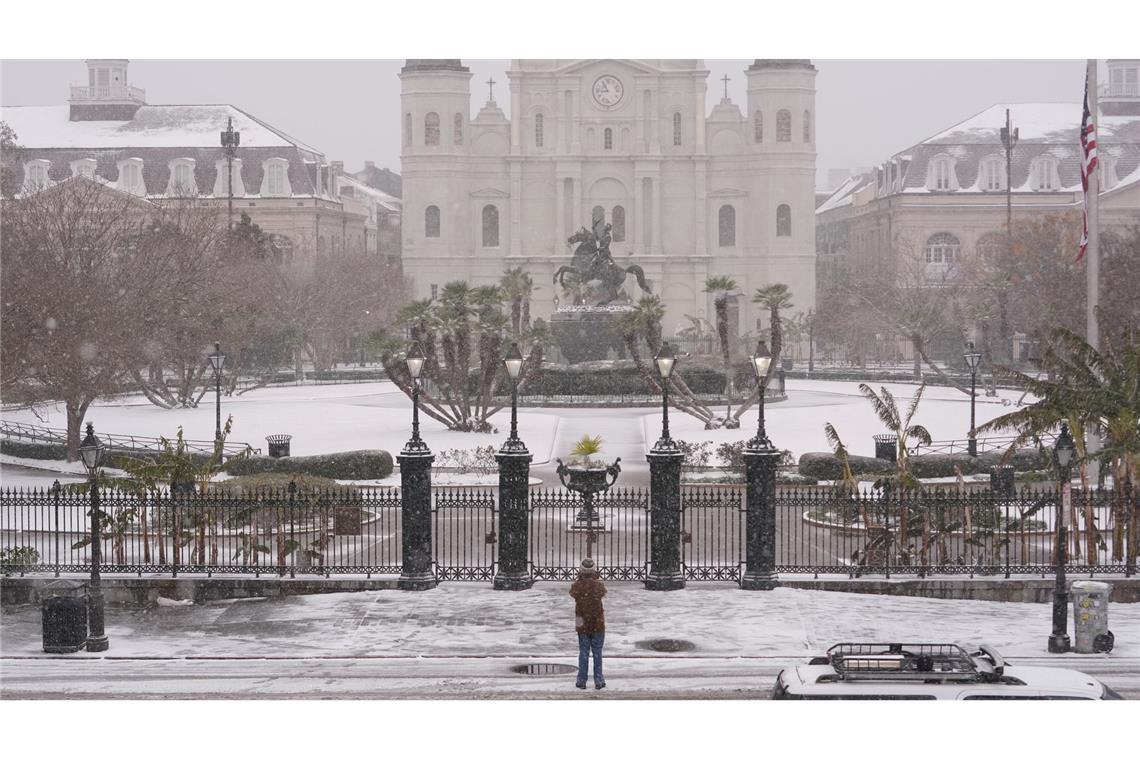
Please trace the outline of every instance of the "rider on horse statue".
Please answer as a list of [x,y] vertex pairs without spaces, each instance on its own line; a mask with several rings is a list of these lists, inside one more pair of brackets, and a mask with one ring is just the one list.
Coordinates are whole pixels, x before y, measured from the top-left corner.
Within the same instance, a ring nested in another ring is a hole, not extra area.
[[627,274],[634,274],[640,288],[646,292],[651,292],[641,267],[634,265],[623,268],[613,260],[609,247],[612,237],[612,225],[601,219],[596,219],[590,232],[583,227],[567,240],[568,244],[577,244],[570,266],[561,266],[554,276],[554,281],[567,289],[562,279],[567,272],[574,273],[580,283],[596,283],[600,299],[596,305],[603,306],[614,300],[623,294],[622,288]]

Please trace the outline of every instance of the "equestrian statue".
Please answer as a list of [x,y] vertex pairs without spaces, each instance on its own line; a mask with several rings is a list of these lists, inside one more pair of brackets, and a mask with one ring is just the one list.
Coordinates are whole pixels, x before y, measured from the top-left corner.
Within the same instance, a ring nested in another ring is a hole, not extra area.
[[613,260],[609,248],[613,225],[597,220],[592,231],[582,227],[567,240],[568,245],[576,245],[570,265],[560,267],[552,279],[565,290],[570,289],[562,279],[568,272],[580,283],[594,285],[594,292],[600,299],[596,305],[605,306],[623,294],[622,288],[627,274],[634,274],[640,288],[647,293],[651,292],[641,267],[634,264],[623,268]]

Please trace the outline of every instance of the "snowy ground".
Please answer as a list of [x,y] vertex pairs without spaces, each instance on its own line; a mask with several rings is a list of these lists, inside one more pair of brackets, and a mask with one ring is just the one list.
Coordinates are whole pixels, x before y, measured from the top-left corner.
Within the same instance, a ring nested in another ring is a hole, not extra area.
[[[396,453],[410,435],[411,402],[389,382],[264,388],[233,398],[223,398],[223,414],[235,417],[231,438],[264,448],[266,434],[292,433],[291,454],[305,455],[378,447]],[[602,454],[622,457],[623,484],[631,485],[646,472],[644,453],[660,436],[660,410],[645,408],[615,409],[537,408],[519,411],[520,435],[533,453],[536,469],[567,455],[572,442],[585,433],[600,435],[610,444]],[[857,391],[858,383],[814,380],[788,380],[789,401],[767,405],[766,426],[773,443],[797,456],[808,451],[828,451],[822,425],[831,421],[853,454],[874,455],[873,435],[884,431],[869,404]],[[214,427],[214,406],[207,395],[198,409],[163,410],[139,396],[91,405],[86,419],[108,433],[173,437],[180,424],[187,439],[212,440]],[[915,421],[926,425],[935,439],[964,439],[969,425],[969,398],[953,388],[927,387]],[[422,435],[434,451],[502,444],[509,427],[509,412],[501,412],[492,419],[499,433],[481,434],[449,432],[443,425],[421,415]],[[709,441],[715,444],[749,439],[755,431],[756,412],[746,413],[741,429],[707,431],[694,419],[673,409],[669,417],[673,437],[692,442]],[[37,409],[38,417],[29,410],[4,411],[0,416],[9,421],[58,428],[66,427],[61,406],[49,405]],[[978,425],[1013,409],[1019,392],[1002,390],[997,398],[977,398]],[[5,468],[5,486],[45,485],[39,477]],[[886,385],[904,408],[917,386],[897,383]],[[53,465],[3,456],[0,462],[44,467]],[[77,462],[66,471],[83,478]]]

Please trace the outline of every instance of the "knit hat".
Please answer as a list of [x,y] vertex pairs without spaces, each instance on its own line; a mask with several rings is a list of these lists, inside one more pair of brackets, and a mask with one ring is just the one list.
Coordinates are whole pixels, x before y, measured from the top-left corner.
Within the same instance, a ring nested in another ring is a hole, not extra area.
[[596,566],[594,560],[590,557],[586,557],[582,562],[580,568],[580,573],[584,575],[590,575],[596,573]]

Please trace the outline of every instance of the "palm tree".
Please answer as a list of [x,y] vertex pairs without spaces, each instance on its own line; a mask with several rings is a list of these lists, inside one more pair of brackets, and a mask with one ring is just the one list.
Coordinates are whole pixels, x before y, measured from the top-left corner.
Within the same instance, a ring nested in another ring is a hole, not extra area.
[[780,311],[791,309],[793,305],[791,293],[787,285],[780,283],[775,283],[764,288],[757,289],[753,297],[753,302],[769,310],[770,324],[771,351],[773,360],[769,368],[769,377],[774,370],[782,354],[783,340],[783,331],[781,322]]
[[503,295],[510,304],[510,325],[512,334],[519,337],[530,328],[530,310],[531,296],[535,289],[533,278],[523,270],[521,266],[506,269],[500,280],[499,286]]
[[[1135,559],[1137,549],[1136,510],[1129,487],[1140,473],[1140,347],[1131,328],[1115,333],[1102,325],[1102,349],[1094,348],[1078,335],[1063,327],[1054,330],[1040,360],[1045,379],[1036,378],[1001,365],[994,370],[1000,375],[1013,380],[1039,399],[1036,403],[997,418],[979,427],[980,432],[1010,430],[1018,432],[1010,446],[1011,450],[1050,431],[1063,421],[1073,429],[1078,448],[1078,464],[1082,467],[1097,459],[1107,462],[1117,485],[1118,497],[1114,503],[1113,560]],[[1103,448],[1095,453],[1084,450],[1082,433],[1086,431],[1103,437]],[[1090,557],[1095,553],[1095,544],[1089,535]],[[1086,517],[1090,535],[1093,530],[1089,513]],[[1129,551],[1125,551],[1126,525]]]
[[726,276],[714,276],[706,279],[704,292],[714,293],[714,306],[716,317],[717,330],[724,364],[726,383],[725,388],[726,396],[731,399],[735,396],[735,391],[731,366],[727,311],[728,297],[731,292],[737,289],[737,283],[733,278]]

